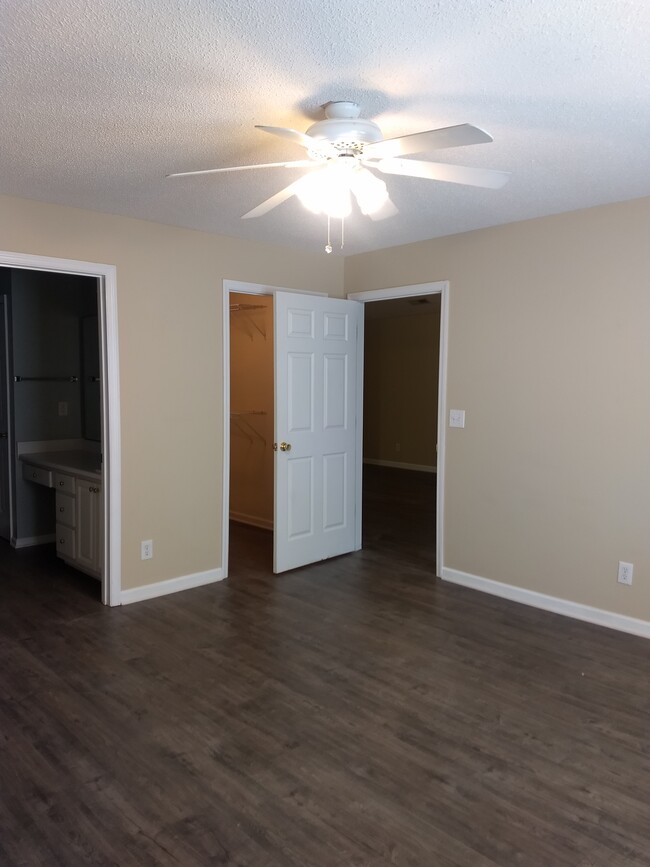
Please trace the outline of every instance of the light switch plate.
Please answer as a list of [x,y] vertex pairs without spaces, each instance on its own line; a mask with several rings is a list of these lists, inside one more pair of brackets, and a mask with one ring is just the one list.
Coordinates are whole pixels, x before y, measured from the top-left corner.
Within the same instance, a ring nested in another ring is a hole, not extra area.
[[449,413],[449,426],[453,428],[465,428],[465,411],[463,410],[451,409]]

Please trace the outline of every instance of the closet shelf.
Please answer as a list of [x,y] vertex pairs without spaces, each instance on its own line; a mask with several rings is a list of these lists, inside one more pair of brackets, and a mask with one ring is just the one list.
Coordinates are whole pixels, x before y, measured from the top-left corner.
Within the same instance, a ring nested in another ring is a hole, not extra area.
[[[265,305],[257,304],[238,303],[236,304],[230,304],[230,313],[243,313],[248,314],[253,311],[258,310],[264,310],[268,309]],[[249,324],[258,331],[262,337],[266,340],[266,332],[251,315],[247,317]],[[251,334],[251,340],[253,339],[253,335]]]

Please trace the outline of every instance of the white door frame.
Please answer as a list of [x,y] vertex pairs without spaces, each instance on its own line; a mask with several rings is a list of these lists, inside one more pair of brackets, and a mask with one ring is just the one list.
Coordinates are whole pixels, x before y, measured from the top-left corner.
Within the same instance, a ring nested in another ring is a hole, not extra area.
[[223,454],[222,473],[223,483],[222,512],[222,563],[223,577],[228,578],[229,558],[229,525],[230,503],[230,373],[231,369],[230,354],[230,293],[273,296],[277,291],[326,296],[326,292],[311,292],[289,288],[223,279],[222,334],[223,356]]
[[[440,336],[437,427],[438,446],[437,461],[436,510],[436,575],[441,578],[444,565],[444,521],[445,459],[447,363],[449,299],[449,281],[439,281],[370,291],[348,292],[346,298],[362,303],[435,294],[441,294]],[[358,387],[358,399],[359,403],[357,432],[358,438],[357,448],[359,457],[357,464],[357,503],[361,504],[362,488],[363,419],[363,357],[364,349],[363,338],[359,340]],[[358,507],[356,533],[357,551],[362,548],[362,522],[361,509]]]
[[9,313],[8,294],[0,291],[0,297],[2,301],[2,319],[0,326],[3,332],[4,344],[4,357],[5,372],[4,381],[0,381],[0,386],[4,391],[4,397],[6,405],[7,465],[5,469],[7,477],[9,516],[9,540],[13,540],[15,536],[13,477],[14,466],[13,453],[13,413],[12,398],[10,386],[10,373],[12,369],[11,360],[11,345],[9,323]]
[[121,576],[121,467],[119,359],[116,270],[114,265],[101,264],[5,251],[0,251],[0,266],[48,272],[65,273],[99,278],[98,309],[100,328],[102,407],[103,486],[104,558],[102,573],[102,604],[115,606],[120,604]]

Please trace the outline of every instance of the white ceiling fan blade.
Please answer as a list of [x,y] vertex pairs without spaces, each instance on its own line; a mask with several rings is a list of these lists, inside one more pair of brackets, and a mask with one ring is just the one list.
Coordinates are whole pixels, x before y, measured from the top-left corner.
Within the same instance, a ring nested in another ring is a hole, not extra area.
[[274,135],[287,139],[304,147],[310,151],[315,151],[327,155],[335,155],[335,151],[331,146],[329,142],[323,139],[318,139],[305,134],[290,128],[256,125],[256,128],[260,129],[270,134]]
[[498,189],[504,186],[511,176],[510,172],[472,167],[405,159],[385,159],[377,161],[364,161],[368,166],[383,173],[413,177],[486,188]]
[[314,166],[315,162],[313,159],[305,160],[273,163],[246,165],[185,172],[172,173],[165,176],[168,178],[181,177],[238,171],[276,167],[287,168],[302,168]]
[[445,148],[492,142],[492,137],[485,131],[470,124],[463,124],[445,128],[441,128],[412,134],[364,145],[364,156],[375,158],[386,158],[406,155]]
[[290,198],[295,195],[302,179],[301,179],[289,185],[242,216],[242,219],[246,219],[258,217],[264,215]]
[[374,213],[370,213],[368,216],[374,221],[379,221],[396,215],[399,211],[390,198],[389,198],[381,208],[380,210]]

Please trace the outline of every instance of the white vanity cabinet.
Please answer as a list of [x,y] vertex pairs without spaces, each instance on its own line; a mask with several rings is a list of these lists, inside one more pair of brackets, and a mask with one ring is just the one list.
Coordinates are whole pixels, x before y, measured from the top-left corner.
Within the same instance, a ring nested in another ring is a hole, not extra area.
[[76,536],[75,561],[72,565],[98,577],[101,577],[101,565],[103,552],[102,539],[102,492],[101,485],[95,481],[77,478],[76,483]]
[[28,481],[55,489],[56,539],[56,553],[71,566],[101,580],[103,557],[103,505],[101,475],[93,470],[98,458],[74,453],[59,454],[32,454],[23,456],[23,478]]
[[101,577],[102,547],[102,508],[101,485],[95,479],[55,472],[54,477],[54,487],[56,491],[56,542],[57,554],[72,566],[96,577]]

